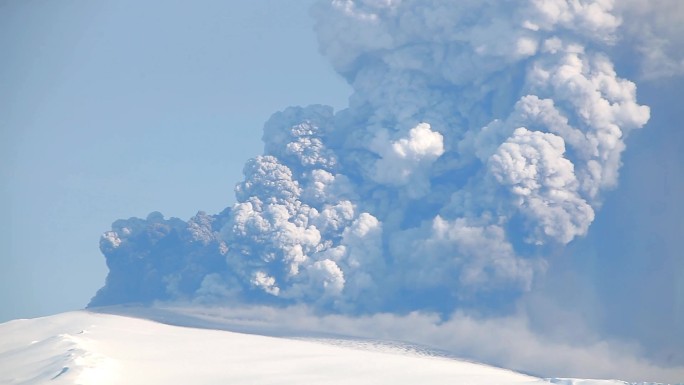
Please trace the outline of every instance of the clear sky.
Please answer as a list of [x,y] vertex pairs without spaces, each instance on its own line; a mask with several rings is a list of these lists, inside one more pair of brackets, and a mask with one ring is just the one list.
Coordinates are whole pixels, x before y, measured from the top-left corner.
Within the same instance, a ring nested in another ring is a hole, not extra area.
[[99,237],[117,218],[144,217],[152,211],[187,219],[201,209],[213,214],[233,204],[233,185],[241,179],[245,160],[262,152],[262,126],[271,114],[288,106],[320,103],[343,107],[351,90],[318,53],[311,18],[307,16],[311,1],[170,1],[158,4],[128,0],[114,2],[44,1],[0,1],[0,201],[2,220],[0,235],[0,321],[48,314],[84,307],[104,281],[107,270],[98,246]]

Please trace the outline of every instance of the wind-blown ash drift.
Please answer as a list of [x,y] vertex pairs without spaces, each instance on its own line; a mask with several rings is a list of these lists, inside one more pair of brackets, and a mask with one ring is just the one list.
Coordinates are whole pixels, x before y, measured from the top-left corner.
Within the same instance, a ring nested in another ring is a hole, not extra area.
[[93,299],[90,306],[155,300],[244,301],[285,304],[303,302],[321,309],[353,313],[426,309],[444,312],[473,307],[502,312],[532,286],[535,276],[545,271],[545,253],[587,233],[605,191],[616,186],[625,137],[648,122],[650,108],[637,104],[635,83],[619,77],[605,51],[619,38],[621,21],[613,10],[613,1],[421,1],[336,0],[317,4],[313,9],[321,51],[354,89],[348,108],[336,113],[327,106],[292,107],[273,115],[264,128],[264,154],[246,162],[243,181],[235,187],[237,204],[214,216],[201,212],[187,222],[153,213],[145,219],[118,220],[100,241],[110,270],[106,284]]

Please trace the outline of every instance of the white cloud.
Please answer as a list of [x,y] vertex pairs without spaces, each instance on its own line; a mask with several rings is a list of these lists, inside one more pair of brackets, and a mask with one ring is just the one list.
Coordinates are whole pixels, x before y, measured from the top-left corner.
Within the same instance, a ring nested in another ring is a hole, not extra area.
[[594,218],[594,210],[578,193],[578,182],[574,172],[574,164],[564,157],[565,147],[563,139],[553,134],[518,128],[508,140],[500,145],[496,153],[491,156],[489,163],[490,170],[499,183],[507,187],[513,195],[519,209],[535,227],[529,241],[542,244],[548,238],[566,244],[579,235],[584,235]]
[[443,136],[438,132],[432,131],[430,125],[426,123],[422,123],[409,130],[407,137],[403,137],[396,140],[389,140],[387,131],[381,131],[370,145],[370,149],[377,153],[381,158],[375,163],[371,177],[376,182],[406,189],[410,197],[417,198],[429,192],[430,185],[429,180],[429,173],[430,167],[435,160],[444,153]]
[[624,20],[622,27],[622,45],[640,64],[639,72],[642,79],[649,80],[664,79],[684,75],[684,23],[684,3],[678,0],[623,0],[616,2],[616,10]]

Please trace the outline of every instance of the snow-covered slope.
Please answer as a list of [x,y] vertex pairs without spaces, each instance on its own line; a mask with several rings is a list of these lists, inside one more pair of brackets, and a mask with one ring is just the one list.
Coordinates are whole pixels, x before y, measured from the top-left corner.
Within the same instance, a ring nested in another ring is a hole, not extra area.
[[359,343],[349,340],[328,341],[292,339],[168,325],[148,320],[118,315],[77,311],[36,319],[11,321],[0,325],[0,384],[168,384],[471,384],[475,385],[500,384],[546,384],[550,382],[566,385],[599,385],[625,384],[615,381],[545,380],[489,366],[429,355],[398,346]]

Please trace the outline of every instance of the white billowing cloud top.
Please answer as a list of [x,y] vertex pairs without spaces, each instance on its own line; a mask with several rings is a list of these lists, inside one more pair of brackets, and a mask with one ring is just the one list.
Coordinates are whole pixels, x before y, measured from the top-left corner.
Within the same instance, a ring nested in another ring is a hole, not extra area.
[[443,136],[438,132],[432,131],[428,123],[422,123],[410,129],[407,136],[391,142],[386,130],[381,131],[373,140],[369,148],[381,157],[375,164],[370,178],[375,182],[405,188],[410,197],[416,199],[430,192],[429,173],[432,163],[444,153]]

